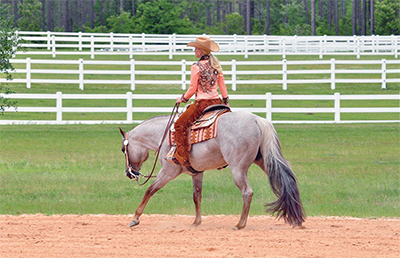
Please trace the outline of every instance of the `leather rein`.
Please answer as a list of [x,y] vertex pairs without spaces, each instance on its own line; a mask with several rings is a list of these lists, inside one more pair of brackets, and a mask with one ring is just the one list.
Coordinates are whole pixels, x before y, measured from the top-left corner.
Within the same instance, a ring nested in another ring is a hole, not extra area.
[[[175,103],[167,124],[167,125],[158,148],[157,149],[155,153],[156,156],[151,173],[147,176],[142,174],[139,170],[136,170],[131,166],[129,158],[128,149],[129,141],[128,139],[129,133],[128,131],[125,135],[125,139],[123,143],[124,145],[124,151],[126,163],[127,171],[127,176],[131,179],[133,179],[141,186],[147,183],[150,179],[150,178],[154,178],[157,176],[153,176],[154,171],[156,166],[162,144],[164,141],[168,131],[172,124],[178,111],[179,106],[180,104],[179,103]],[[147,178],[143,183],[139,183],[139,176],[144,176],[142,177]]]

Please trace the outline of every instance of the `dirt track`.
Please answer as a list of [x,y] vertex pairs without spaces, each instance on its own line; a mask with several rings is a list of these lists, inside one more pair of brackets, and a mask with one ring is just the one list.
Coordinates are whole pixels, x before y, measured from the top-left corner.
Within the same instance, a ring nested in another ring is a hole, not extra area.
[[383,219],[372,220],[349,218],[308,218],[304,225],[306,229],[294,229],[280,221],[268,216],[250,217],[246,228],[239,231],[230,230],[238,222],[239,216],[204,216],[202,225],[196,228],[190,226],[194,218],[189,216],[145,215],[141,216],[141,224],[133,229],[128,228],[131,216],[93,215],[78,215],[56,216],[33,215],[7,216],[0,216],[0,257],[172,257],[334,257],[400,257],[400,219],[391,220]]

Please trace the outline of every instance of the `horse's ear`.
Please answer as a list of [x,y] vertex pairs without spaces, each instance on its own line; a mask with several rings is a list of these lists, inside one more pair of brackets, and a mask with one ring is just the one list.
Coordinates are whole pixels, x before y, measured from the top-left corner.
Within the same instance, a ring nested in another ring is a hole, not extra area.
[[120,133],[121,133],[124,138],[125,136],[125,132],[120,128],[122,127],[119,127]]

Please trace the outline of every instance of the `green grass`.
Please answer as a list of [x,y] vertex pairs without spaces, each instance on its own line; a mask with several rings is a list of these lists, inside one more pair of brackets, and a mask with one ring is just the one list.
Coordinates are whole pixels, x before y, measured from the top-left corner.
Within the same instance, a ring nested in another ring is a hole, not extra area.
[[[1,214],[43,213],[48,214],[95,214],[99,213],[116,214],[132,214],[140,202],[147,187],[140,187],[125,177],[121,140],[117,125],[21,126],[0,126],[1,134],[0,176],[1,180],[0,194]],[[399,124],[351,124],[347,125],[275,125],[281,139],[284,156],[290,161],[297,176],[304,205],[308,216],[329,215],[364,217],[397,217],[400,206],[399,193],[399,159],[400,129]],[[239,214],[242,206],[240,191],[234,185],[229,168],[222,171],[210,171],[205,173],[203,196],[203,214]],[[176,214],[194,214],[191,177],[187,175],[181,175],[158,192],[150,201],[145,211],[147,213]],[[270,189],[267,177],[258,167],[252,166],[249,171],[249,179],[254,192],[254,197],[250,215],[264,215],[264,203],[276,200]],[[149,160],[143,165],[142,172],[146,174],[150,172],[155,155],[151,155]],[[127,131],[130,126],[123,126]]]
[[[10,125],[0,127],[0,214],[42,213],[47,214],[86,214],[91,213],[132,214],[142,198],[147,187],[139,187],[124,176],[124,158],[121,152],[121,138],[117,125],[70,125],[66,126]],[[400,160],[400,124],[389,124],[287,125],[279,123],[275,126],[281,138],[284,156],[290,161],[297,176],[304,205],[308,215],[371,217],[398,217],[400,206]],[[388,90],[381,90],[379,84],[337,84],[335,92],[331,90],[329,84],[288,85],[288,91],[282,91],[282,85],[239,85],[235,93],[228,88],[230,94],[292,94],[329,95],[339,92],[343,94],[400,94],[400,83],[387,84]],[[242,198],[232,179],[229,168],[222,171],[210,171],[205,173],[202,210],[204,214],[239,214],[242,207]],[[179,214],[194,214],[191,177],[183,174],[171,182],[151,199],[145,213]],[[78,90],[78,85],[58,84],[33,84],[31,90],[22,84],[10,84],[11,90],[17,93],[54,93],[58,91],[74,94],[123,94],[130,90],[130,85],[85,85],[85,91]],[[254,191],[251,215],[264,215],[264,203],[276,200],[270,189],[267,177],[258,167],[252,166],[249,171],[249,180]],[[99,120],[125,120],[126,113],[63,113],[63,119],[70,120],[94,119]],[[94,106],[123,107],[127,104],[122,100],[65,100],[62,105],[70,107],[90,107]],[[161,86],[157,85],[137,85],[134,94],[153,93],[183,94],[180,85]],[[333,114],[273,114],[273,120],[333,120]],[[333,101],[274,101],[273,107],[333,107]],[[55,120],[55,113],[17,113],[5,113],[0,119]],[[342,107],[398,107],[398,101],[342,101]],[[398,119],[398,113],[358,114],[349,113],[341,116],[343,120]],[[242,56],[219,56],[220,60],[281,60],[281,56],[250,56],[246,59]],[[133,106],[160,106],[172,108],[174,101],[134,100]],[[55,106],[55,100],[19,100],[18,106]],[[232,100],[230,104],[234,107],[265,107],[265,101],[250,100],[246,101]],[[96,56],[96,60],[129,60],[129,56]],[[141,170],[146,174],[150,172],[155,156],[151,155]],[[135,60],[168,60],[167,56],[138,56]],[[287,60],[318,60],[318,56],[287,56]],[[325,61],[331,59],[355,60],[356,56],[324,56]],[[394,59],[394,56],[360,56],[366,60]],[[185,59],[190,63],[195,61],[193,55],[175,56],[173,60]],[[158,114],[134,114],[133,119],[145,119]],[[67,56],[61,55],[56,58],[78,60],[80,56]],[[58,65],[58,69],[78,69],[72,65]],[[101,66],[93,69],[124,69],[119,67]],[[36,59],[52,59],[51,55],[30,57]],[[35,65],[34,69],[53,69],[48,66]],[[155,66],[151,69],[170,69],[165,67]],[[310,69],[310,66],[300,66],[296,69]],[[315,75],[320,79],[330,75]],[[253,69],[266,69],[254,65]],[[28,57],[19,54],[18,59]],[[130,126],[125,125],[123,129],[128,130]],[[86,60],[91,56],[81,56]],[[347,69],[358,68],[342,66]],[[398,69],[398,65],[389,68]]]

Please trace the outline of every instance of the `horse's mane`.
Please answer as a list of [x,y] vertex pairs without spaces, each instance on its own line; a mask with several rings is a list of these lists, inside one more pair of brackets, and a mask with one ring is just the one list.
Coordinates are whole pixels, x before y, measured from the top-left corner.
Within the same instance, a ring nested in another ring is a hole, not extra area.
[[148,123],[149,122],[150,122],[156,119],[167,117],[169,117],[169,115],[158,115],[160,116],[156,116],[149,119],[145,120],[138,125],[133,127],[134,128]]

